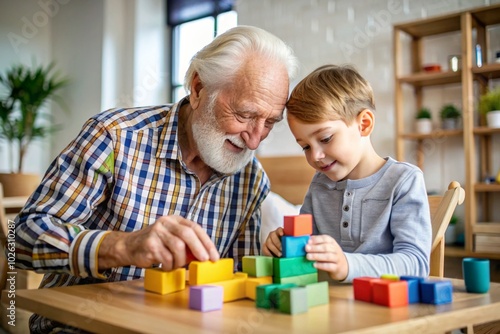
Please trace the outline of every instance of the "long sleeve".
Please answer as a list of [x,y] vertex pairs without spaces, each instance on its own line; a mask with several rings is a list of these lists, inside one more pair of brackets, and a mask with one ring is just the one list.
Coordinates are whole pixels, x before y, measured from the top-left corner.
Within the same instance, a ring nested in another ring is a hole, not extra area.
[[93,214],[93,209],[105,201],[112,186],[114,153],[110,136],[99,123],[91,120],[86,123],[78,137],[72,142],[50,166],[40,185],[16,219],[16,247],[17,264],[20,268],[33,269],[38,272],[57,271],[81,277],[102,277],[97,270],[97,250],[102,239],[107,232],[100,230],[90,230],[87,221]]

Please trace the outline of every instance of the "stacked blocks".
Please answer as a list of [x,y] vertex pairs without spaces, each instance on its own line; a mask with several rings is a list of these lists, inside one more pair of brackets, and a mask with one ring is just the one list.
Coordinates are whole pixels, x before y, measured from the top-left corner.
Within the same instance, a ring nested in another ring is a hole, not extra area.
[[424,303],[438,305],[452,302],[452,285],[450,280],[429,280],[422,277],[408,276],[395,277],[392,275],[387,278],[361,277],[353,279],[354,298],[361,301],[373,303],[389,307],[396,307],[408,305],[410,303]]
[[[268,284],[257,286],[256,291],[256,307],[269,309],[274,308],[284,313],[294,314],[307,312],[308,308],[329,303],[329,291],[327,282],[318,282],[317,270],[314,266],[312,262],[306,259],[305,244],[306,246],[312,232],[312,215],[300,215],[296,216],[284,216],[284,227],[285,235],[281,238],[283,258],[272,258],[272,268],[273,284]],[[243,271],[250,273],[254,269],[248,269],[245,265],[245,258],[243,258]]]

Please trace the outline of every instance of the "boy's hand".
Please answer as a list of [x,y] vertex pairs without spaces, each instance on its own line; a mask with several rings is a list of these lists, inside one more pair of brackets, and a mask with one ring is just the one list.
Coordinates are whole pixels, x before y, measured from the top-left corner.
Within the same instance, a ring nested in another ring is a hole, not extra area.
[[267,256],[281,257],[282,253],[282,249],[281,238],[284,234],[284,231],[282,227],[280,227],[275,230],[269,233],[269,234],[263,246],[263,254]]
[[346,279],[348,272],[348,264],[344,253],[338,243],[331,237],[327,235],[314,235],[310,237],[308,244],[305,247],[307,259],[312,261],[316,261],[314,265],[317,269],[326,271],[332,279],[340,281]]

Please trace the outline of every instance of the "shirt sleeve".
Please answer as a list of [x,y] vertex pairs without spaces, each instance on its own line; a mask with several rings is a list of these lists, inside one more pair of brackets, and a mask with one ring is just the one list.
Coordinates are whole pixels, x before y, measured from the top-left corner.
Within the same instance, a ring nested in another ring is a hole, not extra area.
[[107,232],[103,227],[92,224],[90,219],[93,215],[96,207],[105,203],[111,194],[113,183],[114,157],[113,144],[111,136],[101,123],[91,119],[85,124],[77,138],[65,148],[59,156],[53,161],[40,184],[16,219],[16,265],[24,269],[33,269],[38,272],[60,272],[83,278],[87,277],[106,278],[98,270],[98,249]]
[[373,254],[345,253],[349,266],[349,272],[345,282],[352,282],[353,278],[361,276],[378,277],[383,274],[407,275],[427,277],[429,273],[429,262],[432,233],[428,200],[422,172],[414,172],[397,186],[393,200],[390,224],[390,230],[394,238],[393,243],[393,252],[389,254]]

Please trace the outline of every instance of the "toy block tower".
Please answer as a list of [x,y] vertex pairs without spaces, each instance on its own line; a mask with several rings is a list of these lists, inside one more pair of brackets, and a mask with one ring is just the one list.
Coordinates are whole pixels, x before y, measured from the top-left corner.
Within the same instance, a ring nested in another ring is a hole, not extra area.
[[273,258],[273,281],[280,284],[293,283],[299,285],[305,285],[310,283],[314,283],[318,281],[317,270],[313,265],[312,261],[307,260],[306,256],[305,247],[312,233],[312,215],[308,214],[303,214],[294,216],[284,216],[284,235],[281,240],[282,242],[282,258]]

